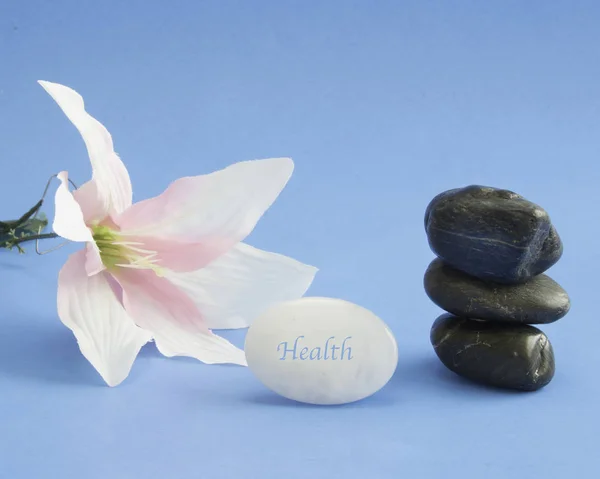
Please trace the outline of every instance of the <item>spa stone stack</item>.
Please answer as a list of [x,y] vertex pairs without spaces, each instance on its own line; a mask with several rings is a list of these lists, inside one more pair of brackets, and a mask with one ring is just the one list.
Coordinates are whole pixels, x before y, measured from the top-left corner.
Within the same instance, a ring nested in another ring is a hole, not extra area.
[[566,315],[570,307],[570,297],[559,284],[543,273],[558,261],[562,254],[562,243],[546,211],[539,206],[510,191],[474,185],[441,193],[430,202],[425,215],[425,227],[430,247],[437,257],[429,266],[424,276],[424,287],[430,299],[447,312],[436,320],[431,329],[431,341],[437,355],[446,367],[465,378],[492,386],[531,391],[545,387],[554,376],[555,364],[551,343],[543,332],[531,325],[552,323]]

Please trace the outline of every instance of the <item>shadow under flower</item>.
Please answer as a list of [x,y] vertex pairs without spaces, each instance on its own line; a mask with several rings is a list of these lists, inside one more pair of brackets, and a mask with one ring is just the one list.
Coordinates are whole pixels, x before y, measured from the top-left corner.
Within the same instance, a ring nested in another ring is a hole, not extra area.
[[4,318],[0,334],[0,339],[2,346],[0,350],[0,377],[47,382],[86,386],[106,386],[102,379],[80,352],[75,338],[69,330],[53,318],[40,318],[14,317]]
[[[9,314],[2,318],[2,326],[0,330],[0,379],[20,380],[48,383],[48,382],[87,387],[108,387],[98,373],[82,354],[78,347],[77,340],[69,329],[63,326],[56,317],[26,317],[15,314]],[[154,343],[150,342],[142,348],[128,378],[121,386],[133,382],[140,371],[140,363],[166,358],[158,350]],[[197,359],[186,357],[173,357],[168,360],[197,364],[201,364]],[[240,366],[224,364],[219,366],[238,368]],[[233,335],[225,333],[224,336],[232,336],[239,341],[236,337],[239,333]]]
[[[12,258],[2,258],[2,260],[0,260],[0,269],[3,270],[25,270],[27,266],[22,263],[23,262],[20,263],[12,260]],[[3,254],[2,250],[1,252],[0,250],[0,255]]]

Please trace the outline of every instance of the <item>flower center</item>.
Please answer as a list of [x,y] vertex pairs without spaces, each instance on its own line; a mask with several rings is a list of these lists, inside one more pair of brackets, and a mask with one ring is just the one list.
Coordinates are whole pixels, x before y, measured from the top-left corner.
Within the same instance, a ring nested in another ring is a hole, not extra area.
[[142,248],[143,243],[126,240],[126,236],[114,230],[107,226],[99,225],[91,226],[93,238],[99,250],[102,262],[108,270],[113,270],[119,267],[124,267],[136,269],[151,269],[161,277],[165,270],[157,265],[156,252],[147,250]]

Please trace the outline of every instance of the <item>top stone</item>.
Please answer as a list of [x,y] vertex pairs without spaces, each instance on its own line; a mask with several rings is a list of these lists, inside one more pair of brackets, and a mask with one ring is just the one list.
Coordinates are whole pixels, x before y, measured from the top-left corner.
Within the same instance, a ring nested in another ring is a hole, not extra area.
[[425,227],[430,247],[435,254],[453,267],[478,278],[501,283],[516,283],[523,282],[547,270],[560,259],[563,249],[562,242],[544,209],[511,191],[488,187],[474,185],[450,190],[437,195],[428,205],[425,215]]

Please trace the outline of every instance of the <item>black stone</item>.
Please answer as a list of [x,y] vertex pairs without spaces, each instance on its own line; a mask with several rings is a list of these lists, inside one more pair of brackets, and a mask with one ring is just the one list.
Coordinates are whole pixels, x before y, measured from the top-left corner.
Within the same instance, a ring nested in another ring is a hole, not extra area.
[[536,324],[552,323],[565,316],[570,308],[570,300],[566,291],[557,283],[546,275],[542,274],[534,277],[525,283],[515,284],[501,284],[482,280],[466,274],[446,264],[438,258],[429,265],[424,278],[425,291],[431,300],[442,309],[458,316],[511,323]]
[[530,391],[538,390],[547,385],[554,377],[555,367],[553,350],[550,342],[544,333],[535,327],[526,325],[513,325],[462,318],[445,313],[437,319],[432,326],[430,339],[437,355],[446,367],[460,376],[482,384],[503,388]]
[[428,205],[425,215],[425,226],[430,247],[436,255],[452,266],[473,276],[502,283],[515,283],[524,281],[547,270],[560,259],[563,249],[562,243],[546,211],[539,206],[508,190],[474,185],[447,191],[436,196]]

